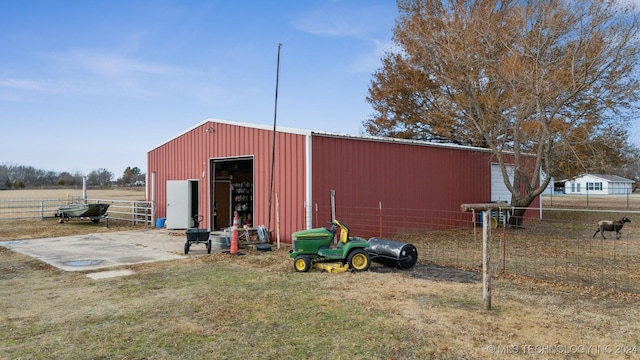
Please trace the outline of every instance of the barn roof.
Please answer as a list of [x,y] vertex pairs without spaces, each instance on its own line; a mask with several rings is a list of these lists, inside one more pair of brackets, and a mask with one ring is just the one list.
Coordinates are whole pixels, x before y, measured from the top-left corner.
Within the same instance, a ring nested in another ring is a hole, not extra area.
[[[276,132],[295,134],[307,136],[322,136],[342,138],[367,141],[396,143],[435,147],[477,151],[490,152],[490,150],[485,148],[443,143],[439,143],[416,140],[385,137],[381,137],[366,135],[359,135],[303,129],[290,127],[276,126]],[[149,152],[205,124],[210,122],[244,127],[272,131],[273,125],[260,124],[219,119],[208,118],[199,123],[155,147],[149,150]]]
[[620,176],[615,175],[597,174],[592,174],[588,173],[577,177],[575,179],[581,178],[587,176],[589,176],[597,178],[604,180],[608,182],[617,182],[630,183],[634,183],[634,181]]

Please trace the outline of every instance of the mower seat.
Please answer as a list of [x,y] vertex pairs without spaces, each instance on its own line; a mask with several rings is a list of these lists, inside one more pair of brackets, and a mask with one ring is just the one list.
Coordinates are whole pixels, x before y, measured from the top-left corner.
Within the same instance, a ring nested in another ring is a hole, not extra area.
[[337,220],[334,219],[332,222],[333,226],[332,229],[336,229],[333,232],[335,236],[335,231],[337,231],[337,228],[340,228],[339,243],[346,244],[349,240],[349,229],[346,225],[341,223]]
[[340,233],[340,242],[343,242],[341,243],[346,244],[348,241],[349,232],[348,228],[344,227],[342,227]]

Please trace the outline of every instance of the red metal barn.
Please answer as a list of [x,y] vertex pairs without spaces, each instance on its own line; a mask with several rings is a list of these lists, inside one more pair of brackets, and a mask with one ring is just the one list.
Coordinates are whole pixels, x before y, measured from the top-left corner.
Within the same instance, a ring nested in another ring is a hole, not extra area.
[[307,228],[323,226],[334,216],[350,226],[351,234],[364,237],[396,234],[408,231],[452,228],[470,223],[471,215],[459,212],[461,203],[478,203],[501,199],[508,200],[500,195],[502,178],[497,178],[491,152],[484,149],[384,138],[357,136],[278,127],[275,135],[271,126],[209,119],[148,152],[148,198],[156,203],[155,218],[165,218],[168,229],[182,229],[194,226],[192,216],[203,215],[200,227],[218,229],[229,227],[232,223],[234,211],[238,211],[243,223],[266,226],[285,243],[290,242],[292,232]]

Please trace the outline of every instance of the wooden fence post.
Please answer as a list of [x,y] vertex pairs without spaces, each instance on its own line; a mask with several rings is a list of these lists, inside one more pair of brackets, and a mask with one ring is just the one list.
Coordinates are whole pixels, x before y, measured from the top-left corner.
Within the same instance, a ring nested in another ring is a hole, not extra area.
[[490,218],[491,214],[491,210],[483,210],[483,256],[482,254],[483,262],[483,302],[485,310],[491,310],[491,225]]
[[485,203],[483,204],[461,204],[461,211],[466,212],[472,211],[475,215],[475,210],[482,211],[483,217],[483,256],[482,254],[483,262],[483,304],[485,310],[491,310],[491,223],[490,219],[492,210],[500,210],[500,205],[496,203]]

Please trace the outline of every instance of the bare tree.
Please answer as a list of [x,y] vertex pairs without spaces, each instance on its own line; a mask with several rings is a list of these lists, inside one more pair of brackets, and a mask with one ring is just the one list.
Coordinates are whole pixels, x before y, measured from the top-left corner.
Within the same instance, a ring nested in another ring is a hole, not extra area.
[[2,164],[1,166],[0,164],[0,190],[9,189],[11,186],[10,174],[9,169],[7,165]]
[[[621,165],[626,161],[624,150],[629,147],[627,129],[633,104],[638,98],[639,82],[634,74],[639,54],[638,37],[638,14],[634,8],[616,1],[526,0],[398,0],[399,15],[393,35],[398,49],[383,56],[383,67],[374,74],[367,100],[374,106],[375,114],[362,125],[369,134],[447,142],[490,148],[501,167],[505,184],[512,194],[511,204],[518,208],[513,219],[517,221],[531,203],[548,185],[551,174],[560,172],[569,175],[600,164]],[[512,176],[507,174],[507,161],[516,168]],[[540,183],[541,170],[548,175]]]
[[69,172],[61,172],[58,177],[57,181],[56,182],[57,185],[66,186],[70,186],[77,185],[76,180]]
[[99,168],[101,169],[91,171],[87,177],[87,184],[91,186],[106,186],[111,185],[111,181],[113,177],[113,173],[109,172],[106,168]]

